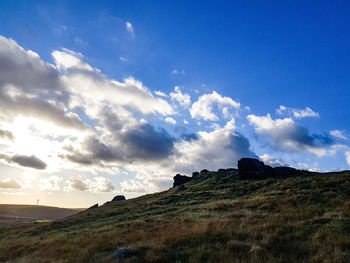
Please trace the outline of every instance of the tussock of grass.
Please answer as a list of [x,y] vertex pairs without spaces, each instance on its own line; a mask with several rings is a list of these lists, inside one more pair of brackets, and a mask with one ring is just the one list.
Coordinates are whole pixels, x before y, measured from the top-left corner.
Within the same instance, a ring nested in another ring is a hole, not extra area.
[[179,191],[175,188],[170,190],[121,202],[111,203],[93,210],[85,211],[62,220],[51,222],[44,222],[8,229],[0,229],[0,262],[90,262],[118,262],[110,257],[117,248],[127,247],[132,254],[122,262],[350,262],[350,174],[346,172],[342,173],[283,179],[269,179],[258,181],[239,181],[235,170],[208,173],[186,184],[185,189]]

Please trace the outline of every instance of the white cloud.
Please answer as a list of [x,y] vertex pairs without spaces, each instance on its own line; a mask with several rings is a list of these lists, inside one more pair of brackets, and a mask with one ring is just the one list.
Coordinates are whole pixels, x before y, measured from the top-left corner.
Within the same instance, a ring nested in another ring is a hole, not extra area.
[[337,138],[345,140],[349,140],[348,139],[344,134],[342,131],[338,130],[331,130],[330,133],[331,135]]
[[66,49],[62,49],[62,51],[57,51],[57,50],[52,52],[52,55],[54,59],[56,66],[59,70],[67,70],[71,68],[79,69],[82,70],[93,71],[92,67],[82,60],[84,58],[82,54]]
[[100,192],[111,192],[115,190],[115,187],[113,183],[108,179],[104,177],[95,177],[92,179],[84,179],[76,177],[72,177],[70,178],[69,178],[67,186],[65,188],[66,191],[70,191],[75,190],[79,191]]
[[184,118],[183,122],[186,126],[187,125],[190,123],[185,119]]
[[350,151],[346,151],[348,152],[345,152],[345,157],[348,165],[350,166]]
[[186,108],[190,106],[191,100],[190,95],[186,93],[182,93],[180,89],[180,87],[176,86],[175,85],[174,92],[171,92],[170,95],[172,101],[177,101],[181,106]]
[[264,154],[258,157],[264,162],[264,163],[273,167],[278,166],[287,166],[287,164],[281,159],[276,158],[268,154]]
[[217,93],[214,90],[211,94],[207,94],[200,96],[196,102],[191,105],[190,112],[192,118],[201,119],[208,121],[216,121],[220,118],[212,111],[215,104],[218,108],[225,117],[229,117],[228,109],[232,108],[236,109],[236,110],[240,108],[240,103],[237,102],[228,97],[224,97]]
[[61,190],[61,185],[63,181],[63,178],[58,176],[50,176],[47,178],[41,178],[39,181],[39,188],[42,190],[54,191],[58,191]]
[[185,71],[183,70],[179,71],[181,70],[175,69],[173,71],[172,69],[172,74],[176,75],[180,74],[181,75],[185,75]]
[[297,119],[299,119],[307,117],[319,117],[319,115],[316,111],[315,113],[311,108],[307,107],[304,109],[297,109],[283,106],[282,104],[276,111],[277,114],[280,115],[288,115],[292,116]]
[[134,34],[134,29],[133,25],[129,22],[128,21],[125,23],[126,29],[126,30],[132,34],[133,36]]
[[171,157],[171,161],[167,162],[173,164],[176,171],[189,173],[196,170],[200,170],[205,168],[214,170],[220,168],[234,167],[239,159],[243,157],[254,157],[256,156],[250,149],[249,141],[243,136],[235,132],[235,123],[233,118],[232,120],[228,121],[224,127],[220,127],[210,132],[200,131],[197,134],[198,138],[191,140],[183,140],[175,144],[175,155]]
[[128,62],[128,59],[122,56],[120,57],[120,61],[124,62]]
[[164,119],[166,123],[167,122],[170,123],[174,125],[176,124],[176,120],[170,117],[168,117]]
[[128,181],[126,180],[125,180],[122,182],[120,184],[122,191],[123,192],[144,193],[148,193],[149,191],[149,185],[146,185],[142,182],[137,180],[133,180],[133,179]]
[[121,106],[137,110],[144,114],[154,114],[158,113],[164,115],[174,114],[173,109],[168,102],[160,98],[154,97],[147,87],[145,87],[141,81],[136,80],[132,77],[128,77],[121,82],[111,79],[109,79],[98,71],[91,72],[77,71],[72,71],[61,77],[66,88],[66,89],[75,94],[76,98],[83,104],[90,105],[88,104],[98,105],[101,103],[107,103],[113,106]]
[[169,96],[164,93],[165,92],[160,91],[155,91],[154,93],[158,96],[163,97],[167,97]]

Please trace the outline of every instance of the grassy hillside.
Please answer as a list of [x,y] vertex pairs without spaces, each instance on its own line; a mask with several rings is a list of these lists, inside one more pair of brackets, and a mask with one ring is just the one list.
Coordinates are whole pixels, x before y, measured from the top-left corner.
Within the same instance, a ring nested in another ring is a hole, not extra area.
[[110,257],[117,248],[127,247],[133,254],[121,262],[350,262],[350,172],[283,179],[250,180],[240,181],[235,170],[203,174],[185,185],[162,192],[125,201],[109,203],[96,209],[89,210],[55,222],[23,226],[0,231],[0,262],[116,262]]

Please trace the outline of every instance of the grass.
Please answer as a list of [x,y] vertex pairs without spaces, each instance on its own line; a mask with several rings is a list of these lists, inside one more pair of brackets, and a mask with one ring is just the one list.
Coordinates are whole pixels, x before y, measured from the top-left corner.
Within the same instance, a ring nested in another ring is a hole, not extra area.
[[46,222],[0,230],[0,262],[118,262],[110,257],[117,248],[127,247],[133,254],[121,262],[350,262],[350,172],[314,175],[310,174],[295,178],[239,181],[236,170],[205,173],[185,185],[185,189],[174,188],[163,192],[144,196],[126,201],[110,203],[96,209],[85,211],[62,220]]

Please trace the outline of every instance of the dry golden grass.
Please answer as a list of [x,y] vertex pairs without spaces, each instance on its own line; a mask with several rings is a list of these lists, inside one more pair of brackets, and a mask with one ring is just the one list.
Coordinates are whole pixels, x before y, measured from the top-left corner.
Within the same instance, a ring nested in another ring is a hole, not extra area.
[[43,223],[2,230],[0,234],[0,262],[55,262],[117,262],[110,257],[117,248],[127,247],[133,254],[121,262],[287,262],[350,262],[350,173],[345,173],[334,176],[323,176],[292,178],[280,180],[272,179],[257,181],[238,181],[236,171],[209,173],[187,184],[185,190],[179,192],[175,189],[122,202],[111,203],[94,210],[86,211],[62,220],[50,223]]

